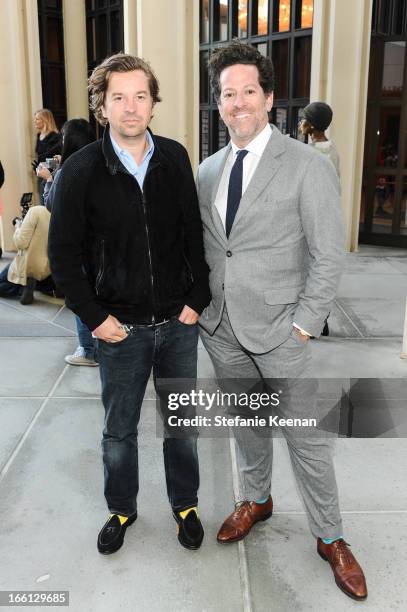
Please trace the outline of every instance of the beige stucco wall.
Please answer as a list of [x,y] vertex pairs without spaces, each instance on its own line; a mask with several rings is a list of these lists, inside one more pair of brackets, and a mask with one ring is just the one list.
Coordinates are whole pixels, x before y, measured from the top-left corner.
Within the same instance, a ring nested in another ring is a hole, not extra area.
[[311,86],[310,101],[322,100],[331,105],[334,113],[333,123],[328,133],[337,144],[341,163],[341,179],[343,211],[346,229],[346,249],[353,251],[357,249],[358,239],[364,143],[370,44],[370,31],[372,4],[371,0],[315,0],[312,55]]
[[151,125],[154,132],[177,140],[186,146],[195,170],[198,164],[199,130],[198,120],[199,111],[199,3],[188,0],[173,0],[169,2],[163,1],[137,0],[137,54],[148,60],[151,64],[159,79],[163,102],[157,105],[154,118]]
[[124,52],[134,55],[137,55],[137,37],[138,33],[137,28],[137,8],[138,0],[123,0],[124,33]]
[[2,197],[4,204],[4,214],[3,221],[5,236],[5,247],[8,251],[14,248],[12,237],[13,232],[11,222],[12,218],[20,213],[19,201],[23,192],[35,190],[34,175],[30,163],[34,156],[35,136],[32,122],[33,112],[42,106],[40,63],[38,36],[37,0],[1,0],[0,21],[0,112],[2,119],[0,125],[0,156],[6,175],[6,180],[2,190]]
[[87,86],[87,57],[86,34],[86,19],[85,2],[82,0],[63,0],[63,9],[64,43],[65,65],[66,95],[67,99],[67,113],[68,119],[77,118],[89,118]]

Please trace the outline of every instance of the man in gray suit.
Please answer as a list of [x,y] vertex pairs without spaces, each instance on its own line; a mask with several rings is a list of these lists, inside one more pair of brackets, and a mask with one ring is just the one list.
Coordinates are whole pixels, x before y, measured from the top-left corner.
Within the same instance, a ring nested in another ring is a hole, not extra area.
[[[206,258],[210,268],[211,302],[200,318],[202,340],[211,358],[219,382],[227,379],[291,381],[287,387],[289,401],[280,401],[280,417],[314,416],[316,408],[315,383],[309,378],[311,351],[309,338],[320,334],[336,293],[344,250],[338,178],[332,165],[310,147],[283,135],[267,122],[273,101],[273,70],[271,61],[252,47],[236,41],[214,53],[209,64],[212,85],[220,115],[229,130],[231,143],[204,161],[199,168],[197,180],[204,234]],[[364,573],[342,537],[342,526],[330,442],[323,436],[308,436],[286,426],[284,431],[296,480],[307,512],[311,531],[317,539],[317,552],[331,565],[337,585],[350,597],[359,600],[368,597]],[[222,543],[238,541],[245,537],[255,523],[271,517],[273,504],[271,496],[272,437],[262,435],[254,428],[234,427],[238,463],[243,499],[237,502],[234,512],[224,521],[216,539]]]

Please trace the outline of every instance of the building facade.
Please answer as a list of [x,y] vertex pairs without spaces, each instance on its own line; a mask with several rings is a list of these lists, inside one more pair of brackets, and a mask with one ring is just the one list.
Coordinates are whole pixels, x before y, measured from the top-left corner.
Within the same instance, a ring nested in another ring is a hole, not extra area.
[[407,13],[405,0],[393,0],[393,2],[374,2],[373,7],[366,117],[360,227],[359,238],[360,242],[393,246],[407,246],[407,70]]
[[159,78],[163,102],[158,104],[152,124],[153,131],[177,139],[187,147],[195,170],[200,160],[226,144],[228,137],[209,88],[207,62],[213,49],[237,37],[254,45],[274,62],[276,74],[275,101],[270,120],[286,133],[297,138],[298,113],[309,101],[322,100],[332,105],[335,118],[328,134],[336,141],[340,156],[343,212],[349,250],[356,250],[358,241],[407,245],[406,214],[407,169],[406,150],[407,105],[406,94],[406,0],[226,0],[59,0],[2,0],[0,7],[0,109],[1,113],[0,158],[7,174],[2,194],[5,207],[3,219],[7,249],[13,249],[11,219],[18,213],[21,194],[36,189],[30,163],[34,155],[35,137],[32,120],[35,110],[44,106],[52,109],[60,126],[66,118],[89,117],[86,81],[89,71],[108,54],[121,50],[139,55],[150,61]]

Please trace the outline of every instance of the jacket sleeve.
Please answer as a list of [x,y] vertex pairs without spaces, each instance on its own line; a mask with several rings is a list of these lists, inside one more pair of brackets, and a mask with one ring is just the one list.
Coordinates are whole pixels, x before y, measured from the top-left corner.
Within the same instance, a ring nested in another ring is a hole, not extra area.
[[15,245],[18,250],[24,250],[28,249],[34,233],[37,224],[37,220],[34,208],[29,209],[20,227],[16,229],[14,233],[13,238]]
[[184,221],[184,252],[191,269],[193,280],[193,284],[189,292],[186,297],[186,304],[195,311],[200,314],[210,302],[211,296],[209,286],[209,268],[205,260],[203,241],[203,230],[194,178],[189,158],[186,150],[182,146],[181,163],[182,183],[180,187],[180,195],[183,199]]
[[87,183],[92,171],[91,164],[85,164],[73,154],[64,164],[61,170],[56,187],[53,191],[53,201],[48,244],[48,252],[52,274],[56,284],[63,292],[66,298],[66,304],[82,321],[90,330],[94,330],[107,318],[109,313],[96,303],[94,291],[88,279],[83,267],[86,235],[86,220],[85,216]]
[[53,181],[51,182],[46,181],[45,183],[43,195],[44,204],[49,212],[52,212],[52,208],[55,190],[58,183],[59,182],[60,170],[57,170],[53,178]]
[[309,255],[309,266],[304,290],[301,294],[294,318],[296,324],[313,336],[319,336],[331,308],[336,295],[344,260],[344,231],[342,218],[339,181],[334,167],[330,161],[321,155],[314,155],[306,167],[301,191],[300,208],[301,221],[308,247]]

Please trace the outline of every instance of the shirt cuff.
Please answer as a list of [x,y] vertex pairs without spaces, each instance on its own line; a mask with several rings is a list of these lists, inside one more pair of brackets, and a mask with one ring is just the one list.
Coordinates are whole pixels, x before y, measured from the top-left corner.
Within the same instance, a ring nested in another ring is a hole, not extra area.
[[310,337],[311,337],[312,334],[309,333],[305,330],[299,326],[294,322],[293,323],[293,327],[294,327],[300,331],[301,333]]

